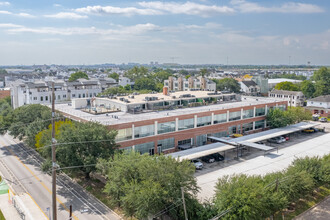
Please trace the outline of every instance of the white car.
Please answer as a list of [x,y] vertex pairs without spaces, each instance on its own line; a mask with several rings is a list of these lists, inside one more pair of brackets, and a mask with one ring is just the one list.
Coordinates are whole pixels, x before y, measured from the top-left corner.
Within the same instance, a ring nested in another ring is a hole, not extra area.
[[201,170],[203,167],[203,163],[201,161],[194,159],[195,160],[191,160],[191,161],[194,165],[197,170]]

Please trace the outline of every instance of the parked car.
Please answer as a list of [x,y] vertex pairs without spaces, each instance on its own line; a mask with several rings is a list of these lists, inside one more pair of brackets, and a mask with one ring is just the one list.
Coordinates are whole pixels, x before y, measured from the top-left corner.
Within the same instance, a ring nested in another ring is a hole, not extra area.
[[203,168],[203,164],[200,160],[194,159],[190,161],[194,164],[194,165],[197,170],[201,170]]
[[205,156],[201,158],[202,161],[207,163],[211,163],[215,162],[215,158],[213,156],[209,155]]
[[309,128],[302,131],[305,133],[313,133],[319,131],[317,129],[313,128]]
[[279,144],[285,142],[286,141],[284,137],[276,137],[274,138],[268,139],[267,141],[271,143],[275,143]]
[[257,142],[256,143],[256,144],[265,145],[265,143],[261,141]]
[[215,157],[213,158],[217,161],[223,161],[224,160],[224,156],[222,156],[222,155],[218,153],[215,153],[210,156]]
[[320,122],[325,122],[326,123],[328,121],[326,117],[322,117],[321,119],[320,117]]
[[283,139],[284,137],[286,141],[289,141],[290,139],[289,135],[283,135]]

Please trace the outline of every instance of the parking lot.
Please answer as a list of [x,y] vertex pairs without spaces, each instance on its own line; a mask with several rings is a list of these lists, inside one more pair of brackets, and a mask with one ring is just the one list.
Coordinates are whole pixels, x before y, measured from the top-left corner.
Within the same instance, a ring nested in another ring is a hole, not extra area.
[[242,151],[242,156],[239,160],[235,160],[237,153],[235,149],[225,152],[226,159],[223,161],[211,163],[203,163],[204,167],[202,170],[198,170],[195,175],[199,186],[201,187],[201,191],[198,196],[200,200],[212,198],[214,191],[214,187],[218,178],[224,175],[231,175],[236,173],[255,174],[260,174],[260,175],[284,169],[297,157],[312,156],[320,155],[321,156],[330,152],[330,133],[328,133],[330,129],[330,123],[322,124],[316,127],[322,128],[326,126],[326,133],[322,132],[308,133],[298,132],[289,135],[290,140],[284,142],[280,144],[272,143],[265,141],[263,141],[266,145],[274,147],[274,150],[264,156],[264,152],[251,148],[247,148],[247,150]]

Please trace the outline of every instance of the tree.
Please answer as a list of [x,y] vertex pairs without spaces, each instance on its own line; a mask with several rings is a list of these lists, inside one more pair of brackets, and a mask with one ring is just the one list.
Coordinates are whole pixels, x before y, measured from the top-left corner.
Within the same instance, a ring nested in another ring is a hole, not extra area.
[[219,79],[214,79],[212,80],[216,83],[216,87],[218,91],[224,91],[226,90],[232,92],[238,93],[240,90],[240,86],[238,82],[235,79],[231,78],[224,78],[224,79],[217,80]]
[[75,81],[75,80],[83,78],[85,79],[89,79],[88,75],[84,72],[80,71],[76,72],[72,74],[71,75],[69,78],[69,82]]
[[313,79],[316,83],[315,84],[316,92],[315,90],[314,96],[329,95],[330,93],[330,68],[322,67],[319,70],[315,71],[313,75]]
[[[195,169],[189,161],[180,162],[171,157],[162,155],[150,156],[146,154],[140,156],[139,152],[128,152],[118,153],[108,160],[100,160],[97,167],[101,173],[106,174],[107,178],[107,183],[104,192],[110,195],[111,202],[122,208],[127,216],[134,216],[139,219],[143,219],[150,215],[154,215],[174,203],[179,205],[181,198],[181,187],[183,187],[186,196],[194,197],[198,189],[194,175]],[[178,210],[183,208],[177,206],[170,214],[176,216]]]
[[[74,122],[72,123],[66,122],[55,125],[56,135],[57,143],[67,143],[62,145],[60,144],[56,147],[56,158],[57,162],[61,167],[80,166],[86,166],[77,169],[85,174],[86,178],[89,178],[89,174],[97,168],[92,164],[96,164],[98,159],[109,159],[113,154],[114,150],[117,146],[115,142],[115,136],[118,134],[113,130],[109,131],[106,127],[98,123],[89,122],[85,123]],[[41,143],[38,147],[42,155],[47,159],[46,163],[51,160],[51,148],[43,148],[43,147],[51,144],[51,132],[52,126],[49,126],[49,128],[38,135],[39,142],[36,143]]]
[[189,72],[186,70],[183,69],[179,71],[179,75],[185,75],[183,76],[189,75]]
[[284,81],[286,82],[283,82],[276,84],[275,89],[280,90],[294,91],[298,91],[299,89],[299,87],[291,82]]
[[306,97],[306,98],[310,98],[314,96],[315,91],[315,87],[313,83],[309,80],[304,80],[301,84],[300,86],[301,90]]
[[208,75],[208,70],[206,68],[202,68],[201,70],[200,68],[200,75],[203,77],[207,75]]
[[134,89],[138,90],[142,90],[145,89],[154,91],[158,89],[156,89],[156,84],[154,80],[150,78],[144,77],[142,78],[140,78],[136,79],[134,86]]
[[116,80],[117,83],[119,80],[119,74],[115,72],[110,74],[107,76]]
[[278,108],[273,108],[275,109],[271,109],[268,111],[267,118],[266,118],[268,123],[269,123],[271,128],[276,128],[283,127],[288,125],[290,121],[289,120],[285,115],[284,111],[283,111]]
[[[4,118],[4,119],[10,127],[4,130],[8,130],[10,135],[12,135],[16,138],[18,138],[21,140],[29,134],[31,134],[30,130],[28,129],[32,128],[29,125],[37,120],[46,127],[50,123],[51,115],[51,109],[46,106],[45,106],[38,104],[33,104],[29,105],[25,105],[18,108],[17,108],[5,117]],[[41,121],[49,121],[45,123],[41,123]],[[34,126],[36,126],[37,127],[35,123]]]
[[147,77],[148,75],[148,70],[147,68],[142,66],[140,67],[134,66],[134,67],[127,71],[124,75],[124,76],[129,78],[130,80],[135,81],[135,80],[140,78],[143,77]]
[[166,80],[171,76],[172,76],[174,75],[166,71],[162,70],[163,71],[155,72],[153,75],[154,80],[158,83],[164,83],[164,80]]

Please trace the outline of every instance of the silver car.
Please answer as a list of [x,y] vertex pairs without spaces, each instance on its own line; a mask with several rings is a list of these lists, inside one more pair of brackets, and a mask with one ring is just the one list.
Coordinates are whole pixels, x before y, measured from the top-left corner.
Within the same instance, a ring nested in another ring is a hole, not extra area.
[[197,170],[201,170],[203,167],[203,163],[200,161],[196,159],[190,161],[194,164],[194,165]]

